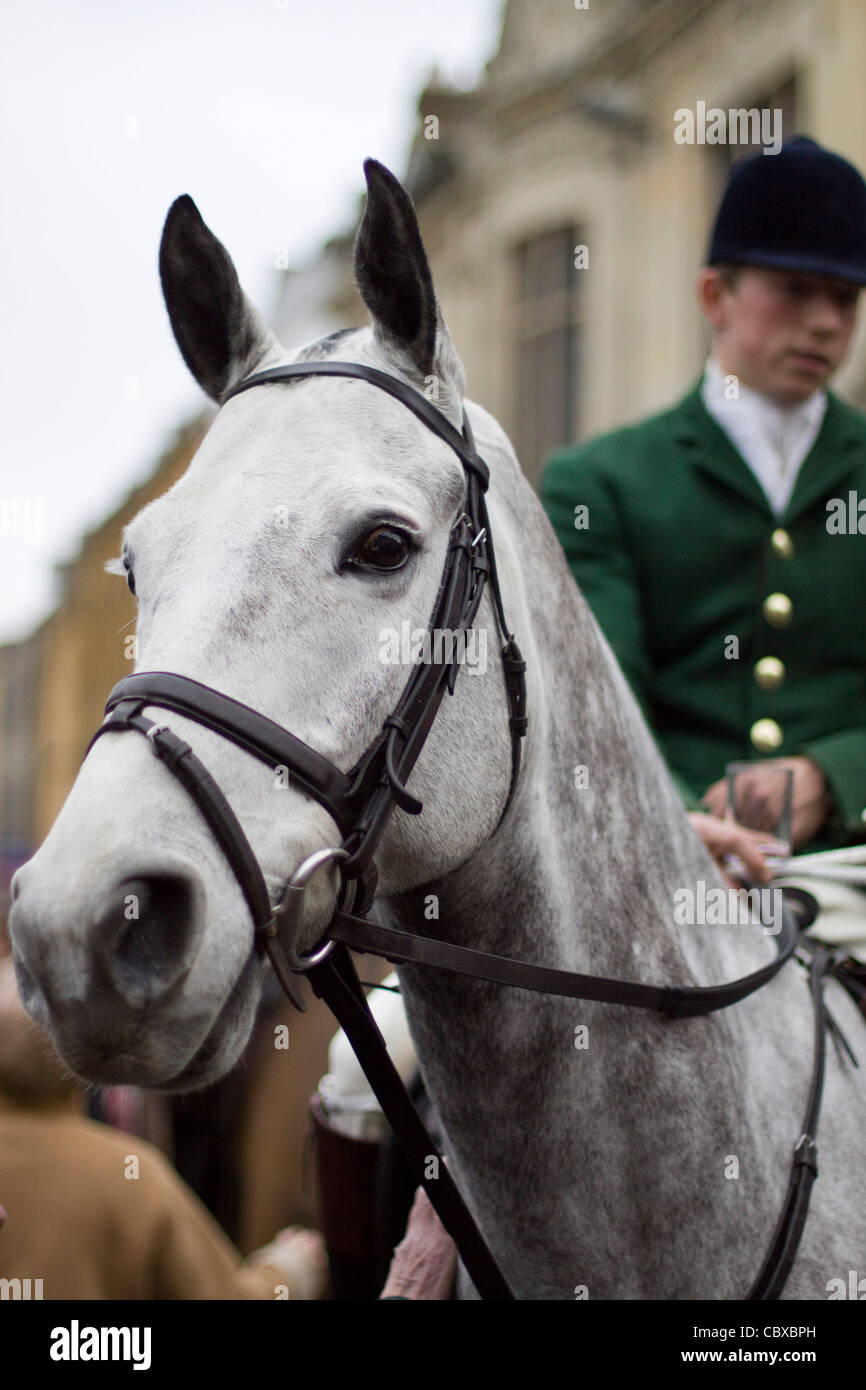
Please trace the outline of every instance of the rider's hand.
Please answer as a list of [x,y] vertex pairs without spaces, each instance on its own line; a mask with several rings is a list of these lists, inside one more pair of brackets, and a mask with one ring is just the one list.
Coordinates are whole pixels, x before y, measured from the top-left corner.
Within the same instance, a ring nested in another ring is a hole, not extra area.
[[721,869],[726,880],[734,886],[739,887],[725,872],[725,856],[737,854],[756,882],[770,882],[772,870],[766,865],[765,852],[769,852],[768,845],[778,849],[765,832],[750,829],[735,822],[704,813],[689,813],[688,818],[692,826]]
[[[832,807],[832,802],[823,772],[811,758],[799,756],[788,758],[763,760],[737,774],[738,810],[750,826],[765,830],[774,830],[778,825],[782,808],[781,779],[772,775],[772,770],[787,768],[793,769],[792,824],[793,847],[798,848],[812,839],[822,827]],[[727,800],[727,782],[721,778],[709,788],[702,799],[710,812],[717,817],[724,816]]]
[[455,1244],[442,1225],[423,1188],[419,1187],[408,1220],[404,1239],[395,1249],[387,1280],[381,1298],[400,1296],[416,1300],[450,1300],[456,1269],[457,1253]]

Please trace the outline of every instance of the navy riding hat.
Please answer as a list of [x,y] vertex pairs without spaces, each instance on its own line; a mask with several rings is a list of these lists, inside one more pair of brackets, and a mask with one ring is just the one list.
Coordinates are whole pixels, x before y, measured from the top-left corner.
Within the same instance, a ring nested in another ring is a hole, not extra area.
[[854,165],[807,137],[798,136],[785,143],[777,155],[758,154],[741,160],[732,167],[713,230],[707,263],[711,265],[723,263],[760,266],[825,275],[866,285],[866,183]]

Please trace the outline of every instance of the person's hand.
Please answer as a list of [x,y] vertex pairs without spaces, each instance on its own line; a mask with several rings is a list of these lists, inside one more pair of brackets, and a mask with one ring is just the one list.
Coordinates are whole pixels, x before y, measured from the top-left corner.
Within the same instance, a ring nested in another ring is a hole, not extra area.
[[445,1300],[450,1298],[456,1270],[457,1252],[455,1244],[442,1225],[423,1189],[419,1186],[409,1217],[404,1238],[395,1249],[387,1280],[380,1298],[400,1296],[416,1300]]
[[270,1243],[251,1254],[245,1263],[255,1266],[265,1264],[279,1271],[288,1286],[290,1300],[322,1300],[327,1292],[329,1271],[327,1252],[323,1237],[319,1232],[301,1227],[293,1226],[281,1230]]
[[764,831],[750,829],[735,822],[704,813],[689,813],[688,818],[692,826],[719,867],[728,883],[738,889],[741,885],[731,878],[726,870],[725,856],[737,855],[756,882],[769,882],[773,873],[766,862],[765,853],[770,852],[770,847],[777,848]]
[[[823,773],[816,763],[806,757],[799,756],[789,758],[764,760],[737,774],[738,809],[743,821],[760,830],[776,831],[782,811],[782,796],[781,779],[772,776],[770,769],[789,768],[794,772],[792,803],[792,847],[797,848],[810,841],[822,827],[831,809],[832,802]],[[720,779],[707,790],[702,800],[713,815],[723,818],[727,802],[727,779]]]

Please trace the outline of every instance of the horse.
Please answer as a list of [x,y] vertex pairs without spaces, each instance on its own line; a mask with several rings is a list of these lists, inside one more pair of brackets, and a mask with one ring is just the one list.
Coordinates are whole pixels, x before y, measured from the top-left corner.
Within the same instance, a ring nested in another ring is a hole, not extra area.
[[[758,927],[683,925],[674,920],[678,892],[725,888],[721,873],[693,831],[630,689],[576,584],[504,430],[482,406],[465,398],[465,371],[446,330],[410,195],[381,163],[366,160],[367,201],[354,246],[355,279],[371,321],[286,352],[245,297],[230,257],[186,195],[171,205],[161,238],[160,274],[171,327],[190,372],[221,409],[182,480],[132,520],[115,566],[138,596],[138,670],[178,672],[254,707],[347,771],[376,736],[407,680],[392,634],[426,628],[466,483],[456,455],[399,401],[361,380],[309,377],[227,396],[252,373],[301,362],[351,361],[382,371],[424,394],[456,430],[465,412],[490,475],[489,514],[505,605],[526,659],[528,730],[514,788],[503,669],[489,590],[475,621],[491,638],[487,669],[465,670],[443,701],[409,781],[423,814],[394,810],[377,849],[378,894],[389,919],[402,929],[560,969],[682,986],[715,984],[766,966],[774,947]],[[808,986],[792,961],[758,992],[710,1016],[674,1019],[616,1005],[547,996],[408,963],[398,973],[422,1075],[441,1125],[447,1164],[518,1299],[743,1299],[775,1230],[810,1077],[813,1023]],[[263,975],[246,902],[213,834],[143,740],[108,731],[92,748],[45,843],[15,877],[11,927],[21,999],[75,1073],[98,1084],[129,1083],[169,1092],[202,1087],[234,1066],[250,1032]],[[863,1087],[844,1058],[829,1050],[820,1136],[821,1172],[785,1298],[820,1298],[866,1256]],[[169,727],[191,744],[229,796],[276,901],[294,865],[335,843],[332,816],[279,767],[271,774],[234,744],[179,714]],[[331,872],[311,882],[299,942],[309,952],[328,926],[338,889]],[[852,1037],[863,1024],[849,996],[831,978],[826,997],[841,1028]],[[463,1270],[457,1296],[478,1296]]]

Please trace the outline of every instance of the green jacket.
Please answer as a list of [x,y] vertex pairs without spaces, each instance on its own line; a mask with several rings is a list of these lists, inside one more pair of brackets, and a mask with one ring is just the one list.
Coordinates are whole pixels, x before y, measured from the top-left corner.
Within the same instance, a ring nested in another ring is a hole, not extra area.
[[866,839],[866,419],[831,393],[820,433],[802,465],[785,514],[777,521],[756,478],[703,405],[699,382],[677,406],[648,420],[551,455],[541,480],[541,497],[577,581],[629,680],[687,806],[697,810],[704,790],[722,776],[728,760],[807,755],[822,767],[834,800],[834,810],[812,849]]

